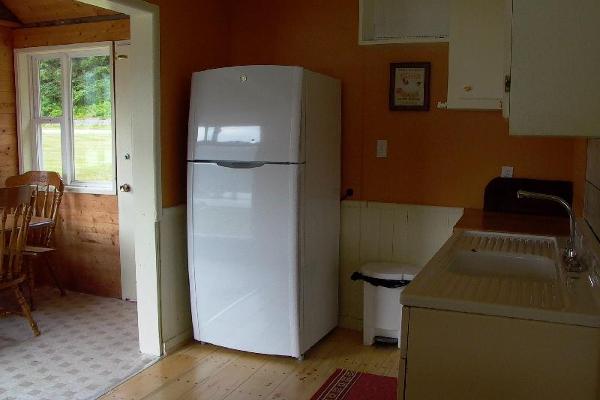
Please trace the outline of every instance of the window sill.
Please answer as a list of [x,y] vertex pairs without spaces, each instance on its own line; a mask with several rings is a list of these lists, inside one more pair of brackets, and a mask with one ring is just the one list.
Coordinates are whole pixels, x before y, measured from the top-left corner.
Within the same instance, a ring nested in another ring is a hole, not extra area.
[[99,187],[83,186],[65,186],[65,192],[70,193],[92,194],[97,195],[108,195],[117,196],[116,189],[112,188]]

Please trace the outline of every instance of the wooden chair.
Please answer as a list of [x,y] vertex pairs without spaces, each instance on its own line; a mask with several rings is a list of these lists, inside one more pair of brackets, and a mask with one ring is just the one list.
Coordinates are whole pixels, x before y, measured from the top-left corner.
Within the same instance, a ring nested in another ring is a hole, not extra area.
[[48,255],[56,250],[52,245],[53,238],[58,217],[58,212],[64,191],[64,184],[59,174],[55,172],[45,171],[31,171],[24,174],[10,177],[6,179],[6,186],[9,187],[28,185],[34,189],[33,205],[33,216],[47,218],[54,222],[50,225],[42,228],[30,230],[27,245],[24,251],[24,255],[29,259],[27,263],[29,295],[30,305],[33,309],[33,292],[35,285],[34,260],[41,259],[62,296],[66,294],[56,274],[52,265],[48,260]]
[[37,325],[33,319],[30,308],[21,291],[20,286],[26,279],[26,274],[23,268],[23,252],[26,245],[29,224],[32,213],[32,188],[28,186],[17,187],[0,189],[0,291],[11,290],[15,296],[23,315],[28,321],[35,336],[39,336],[40,332]]

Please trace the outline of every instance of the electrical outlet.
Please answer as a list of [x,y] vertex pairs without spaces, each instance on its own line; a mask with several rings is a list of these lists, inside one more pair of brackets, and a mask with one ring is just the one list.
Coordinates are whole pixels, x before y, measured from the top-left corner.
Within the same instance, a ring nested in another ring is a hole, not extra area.
[[506,178],[511,178],[513,177],[514,167],[510,166],[503,166],[501,170],[501,177]]
[[388,141],[386,140],[377,140],[376,149],[376,157],[379,158],[387,158],[388,146]]

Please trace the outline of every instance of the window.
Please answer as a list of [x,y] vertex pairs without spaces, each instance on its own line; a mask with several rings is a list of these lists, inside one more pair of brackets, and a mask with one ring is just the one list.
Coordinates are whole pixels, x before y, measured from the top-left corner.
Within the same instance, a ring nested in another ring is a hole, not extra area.
[[17,50],[17,81],[19,97],[19,114],[20,126],[19,133],[22,170],[51,170],[61,174],[69,190],[92,193],[115,193],[115,166],[114,145],[112,43],[99,43],[94,45],[53,47]]

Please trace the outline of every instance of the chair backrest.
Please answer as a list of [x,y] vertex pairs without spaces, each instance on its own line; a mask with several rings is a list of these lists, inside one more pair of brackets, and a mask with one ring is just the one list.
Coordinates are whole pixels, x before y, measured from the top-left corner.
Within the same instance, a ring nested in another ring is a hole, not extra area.
[[28,228],[32,213],[32,198],[34,190],[31,186],[18,186],[20,187],[4,188],[0,189],[0,284],[12,281],[21,278],[23,274],[22,265],[22,253],[27,241]]
[[44,228],[35,230],[30,233],[30,243],[34,245],[46,246],[50,245],[58,218],[58,212],[64,191],[64,184],[59,174],[51,171],[30,171],[21,175],[13,176],[6,179],[6,187],[12,187],[25,185],[29,185],[35,188],[33,206],[33,215],[37,217],[49,218],[55,223]]

